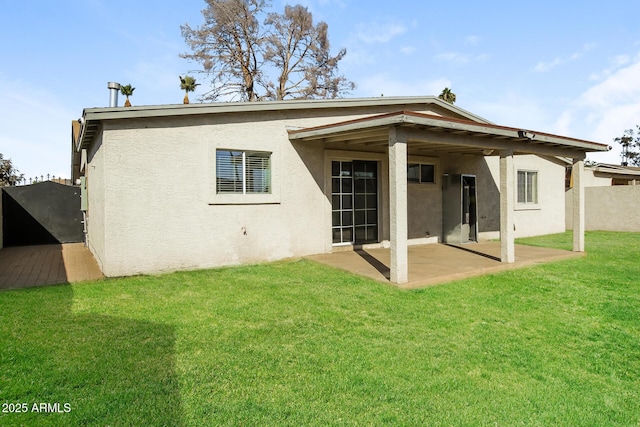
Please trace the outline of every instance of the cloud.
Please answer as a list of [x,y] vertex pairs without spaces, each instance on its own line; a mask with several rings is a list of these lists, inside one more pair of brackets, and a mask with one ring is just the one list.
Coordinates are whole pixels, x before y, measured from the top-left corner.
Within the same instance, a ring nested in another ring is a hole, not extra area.
[[557,57],[550,61],[540,61],[534,66],[534,71],[539,72],[546,72],[550,71],[560,65],[577,60],[583,57],[585,53],[595,48],[597,44],[593,43],[585,43],[580,50],[570,54],[566,56],[561,56]]
[[401,53],[406,54],[404,55],[409,55],[415,52],[416,50],[416,48],[412,46],[405,46],[400,48]]
[[541,72],[547,72],[551,70],[557,66],[567,61],[564,58],[558,57],[553,60],[554,61],[546,62],[541,61],[537,63],[534,69],[534,71]]
[[609,76],[616,70],[623,66],[627,65],[632,61],[632,57],[626,54],[622,54],[613,57],[610,61],[610,66],[598,73],[594,73],[590,75],[590,80],[599,80],[605,78]]
[[473,62],[486,61],[490,55],[486,54],[481,54],[477,55],[455,52],[443,52],[435,56],[435,60],[441,62],[449,62],[454,64],[463,65]]
[[[499,94],[497,100],[492,93],[490,101],[485,100],[481,97],[472,98],[465,107],[484,118],[499,125],[518,127],[544,132],[552,132],[552,129],[548,129],[549,115],[548,111],[534,99],[529,96],[509,90]],[[482,99],[479,101],[474,101],[474,99]]]
[[620,147],[613,143],[614,138],[620,136],[625,129],[631,128],[640,123],[640,53],[633,58],[621,56],[613,60],[617,64],[626,64],[614,71],[605,70],[599,74],[607,77],[592,86],[573,101],[559,117],[556,122],[558,133],[567,134],[603,143],[612,145],[614,149],[608,153],[590,155],[589,157],[601,161],[619,163]]
[[359,25],[356,35],[357,39],[366,44],[381,43],[386,43],[395,37],[404,33],[407,31],[406,26],[400,23],[395,22],[381,23],[373,22],[365,25],[363,24]]
[[59,177],[70,177],[71,140],[71,121],[79,116],[79,112],[70,110],[57,96],[45,89],[33,86],[24,81],[7,79],[0,74],[0,127],[3,131],[0,135],[0,152],[7,158],[11,158],[15,167],[28,178],[49,174]]
[[355,32],[351,33],[346,44],[349,46],[347,54],[340,67],[359,67],[378,64],[384,57],[397,56],[398,52],[405,55],[410,55],[417,49],[412,46],[401,46],[390,44],[383,46],[396,37],[401,35],[407,32],[408,27],[402,23],[398,22],[389,22],[383,23],[372,22],[357,24]]
[[431,80],[421,80],[413,82],[395,79],[389,75],[384,73],[380,73],[360,79],[358,83],[358,96],[378,96],[382,95],[387,96],[421,96],[438,95],[444,87],[451,87],[451,81],[444,78],[439,78]]
[[474,35],[470,35],[465,38],[465,44],[472,46],[473,46],[477,45],[480,41],[481,40],[479,36]]

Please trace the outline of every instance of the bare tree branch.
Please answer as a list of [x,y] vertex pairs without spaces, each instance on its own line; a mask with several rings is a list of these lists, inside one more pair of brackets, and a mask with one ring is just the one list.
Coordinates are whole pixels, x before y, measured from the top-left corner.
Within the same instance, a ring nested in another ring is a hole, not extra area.
[[[192,53],[183,53],[181,57],[200,63],[203,69],[199,71],[211,79],[211,89],[203,95],[202,100],[216,100],[222,97],[238,98],[244,101],[295,99],[335,98],[355,88],[355,84],[338,74],[338,63],[346,54],[346,49],[341,49],[336,56],[331,56],[327,24],[323,22],[314,25],[312,14],[303,5],[285,6],[284,14],[270,13],[265,16],[265,0],[206,0],[207,8],[203,10],[204,24],[195,29],[186,24],[181,26],[182,34]],[[264,30],[259,24],[264,18]]]

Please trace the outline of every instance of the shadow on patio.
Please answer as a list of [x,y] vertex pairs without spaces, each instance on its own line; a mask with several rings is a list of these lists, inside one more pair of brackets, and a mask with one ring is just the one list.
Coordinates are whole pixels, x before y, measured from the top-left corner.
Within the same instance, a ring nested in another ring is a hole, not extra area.
[[[584,256],[584,253],[522,245],[515,245],[516,262],[511,264],[500,263],[500,242],[488,241],[462,245],[433,244],[409,246],[409,282],[398,287],[406,289],[418,288],[516,268],[520,268],[537,264]],[[361,249],[309,256],[308,259],[381,281],[389,283],[390,249],[378,248],[380,249]]]

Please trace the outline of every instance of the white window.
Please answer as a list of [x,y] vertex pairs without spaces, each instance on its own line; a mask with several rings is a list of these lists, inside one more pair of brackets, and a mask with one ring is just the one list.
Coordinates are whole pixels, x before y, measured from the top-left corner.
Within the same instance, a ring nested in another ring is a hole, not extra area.
[[431,164],[427,164],[409,163],[407,166],[407,178],[408,182],[425,183],[435,183],[435,165]]
[[216,149],[216,194],[226,193],[245,194],[258,193],[271,193],[271,153],[267,152],[239,151],[220,149]]
[[538,172],[534,171],[518,170],[517,175],[517,203],[522,204],[538,204]]

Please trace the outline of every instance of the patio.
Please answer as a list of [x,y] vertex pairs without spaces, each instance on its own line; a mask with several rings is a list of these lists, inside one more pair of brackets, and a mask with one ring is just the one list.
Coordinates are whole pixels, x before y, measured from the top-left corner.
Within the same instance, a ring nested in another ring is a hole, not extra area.
[[[585,253],[522,245],[515,245],[515,263],[500,263],[500,241],[487,241],[482,242],[460,245],[433,244],[409,246],[408,251],[409,271],[408,282],[397,286],[403,289],[412,289],[513,269],[560,260],[582,257]],[[306,258],[383,282],[390,283],[390,250],[383,248],[338,251],[328,254],[314,255]]]
[[97,263],[89,250],[81,243],[12,247],[0,249],[0,289],[15,289],[36,286],[78,282],[98,279],[103,277]]

